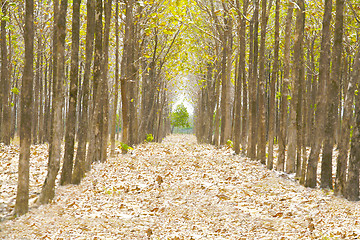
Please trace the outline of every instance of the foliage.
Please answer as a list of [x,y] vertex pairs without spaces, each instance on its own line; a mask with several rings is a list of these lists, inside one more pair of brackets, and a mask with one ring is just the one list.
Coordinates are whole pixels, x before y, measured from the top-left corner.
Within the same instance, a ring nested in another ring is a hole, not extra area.
[[189,114],[185,106],[181,103],[176,107],[175,111],[171,113],[171,125],[174,127],[184,127],[182,128],[190,127],[189,118]]
[[124,155],[125,154],[130,150],[133,150],[133,148],[124,143],[120,142],[120,146],[119,147]]
[[152,142],[154,138],[152,134],[147,134],[145,141],[148,142]]
[[227,140],[226,144],[229,148],[233,148],[234,147],[233,142],[233,140],[232,142],[229,138],[229,140]]

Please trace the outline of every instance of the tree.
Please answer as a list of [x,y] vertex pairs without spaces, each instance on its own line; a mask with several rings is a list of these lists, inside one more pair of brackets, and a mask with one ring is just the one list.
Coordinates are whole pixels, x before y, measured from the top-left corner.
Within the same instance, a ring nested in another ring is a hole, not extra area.
[[268,19],[267,14],[267,0],[261,0],[261,33],[260,40],[259,63],[259,67],[258,90],[258,104],[259,108],[258,113],[259,118],[258,122],[259,126],[258,139],[257,158],[261,161],[262,165],[266,163],[266,131],[265,108],[265,81],[266,83],[265,76],[265,52],[267,20]]
[[[62,0],[60,6],[59,12],[55,16],[56,21],[55,25],[56,29],[54,36],[56,39],[56,51],[54,52],[56,61],[54,70],[53,89],[52,121],[50,140],[48,171],[42,190],[39,197],[39,204],[47,204],[55,197],[55,182],[60,166],[62,129],[62,111],[64,95],[63,94],[63,86],[65,78],[65,48],[66,24],[67,0]],[[54,7],[57,13],[59,4],[55,2]]]
[[360,57],[360,47],[358,46],[357,54],[355,55],[354,64],[354,69],[351,75],[350,80],[344,102],[344,106],[343,119],[341,126],[341,130],[339,142],[338,146],[339,150],[339,154],[337,158],[337,164],[336,173],[335,186],[334,190],[335,194],[340,195],[346,196],[346,177],[348,154],[350,141],[350,132],[354,101],[355,92],[360,72],[359,73]]
[[327,89],[326,95],[327,99],[327,116],[325,120],[325,130],[323,154],[321,169],[321,188],[328,188],[333,189],[332,166],[332,159],[333,147],[335,143],[334,139],[335,135],[335,124],[337,120],[338,113],[339,97],[339,93],[341,74],[342,45],[343,33],[343,24],[344,0],[336,0],[336,10],[335,25],[334,42],[332,54],[332,61],[330,79]]
[[323,127],[323,123],[325,119],[325,91],[326,81],[329,77],[330,63],[330,29],[332,6],[332,0],[326,0],[325,5],[323,19],[322,37],[321,44],[321,50],[320,55],[319,64],[318,91],[316,99],[316,103],[315,122],[313,132],[314,130],[314,138],[311,143],[311,149],[310,154],[308,158],[307,166],[306,179],[305,186],[314,188],[316,185],[317,169],[318,163],[318,159],[320,152],[323,138],[322,133]]
[[170,132],[173,132],[174,128],[177,127],[184,127],[182,128],[190,127],[189,120],[189,114],[185,106],[181,103],[176,107],[175,111],[171,113],[171,119],[172,131]]
[[257,120],[258,115],[257,110],[257,90],[258,68],[258,58],[259,48],[258,41],[259,19],[259,0],[254,1],[255,8],[253,13],[253,17],[250,24],[250,30],[252,37],[250,35],[250,52],[249,56],[250,60],[250,68],[249,66],[251,76],[249,82],[249,96],[250,118],[250,134],[249,138],[250,138],[247,154],[252,159],[256,159],[257,147],[257,132],[258,134],[257,127],[258,129]]
[[273,151],[275,132],[275,84],[277,80],[278,76],[279,66],[279,60],[280,38],[279,34],[280,30],[280,5],[281,1],[280,0],[276,0],[275,21],[275,26],[274,43],[275,41],[274,50],[274,59],[271,78],[270,87],[270,92],[269,115],[269,146],[268,155],[267,168],[271,170],[273,167]]
[[74,150],[75,138],[76,116],[77,95],[78,89],[79,55],[79,49],[80,27],[80,6],[81,0],[74,0],[73,3],[72,35],[72,50],[71,61],[70,84],[70,95],[69,104],[66,122],[65,145],[64,161],[62,170],[61,175],[60,184],[65,185],[71,183],[72,174],[73,166]]
[[116,123],[117,110],[118,102],[119,82],[119,4],[117,0],[115,2],[115,39],[116,37],[115,44],[116,44],[115,51],[115,90],[113,104],[113,109],[111,123],[111,134],[110,138],[111,144],[111,155],[114,156],[115,152],[115,143]]
[[25,0],[25,26],[24,30],[25,50],[25,59],[24,72],[22,80],[21,101],[21,111],[20,134],[20,155],[18,169],[18,182],[15,209],[15,215],[22,215],[28,212],[29,190],[29,176],[31,135],[32,102],[33,87],[33,72],[34,28],[34,4],[33,0]]
[[2,93],[2,113],[0,108],[0,115],[3,114],[0,117],[1,137],[1,141],[8,145],[10,144],[11,132],[11,117],[10,113],[11,113],[9,101],[10,93],[10,83],[8,57],[6,29],[7,28],[6,24],[8,20],[7,12],[8,6],[8,1],[1,1],[1,7],[3,16],[1,22],[1,80],[0,82],[3,86],[1,91]]
[[90,76],[91,66],[93,55],[94,31],[93,27],[95,22],[95,0],[87,0],[87,21],[86,42],[85,59],[84,76],[82,94],[82,112],[79,123],[78,145],[74,168],[72,179],[72,183],[79,184],[84,174],[85,170],[89,170],[89,165],[86,161],[86,151],[88,131],[89,102],[90,88]]
[[[358,93],[355,98],[356,103],[355,106],[355,122],[353,128],[353,132],[351,140],[351,145],[349,161],[348,176],[346,184],[346,199],[353,201],[359,201],[359,179],[360,147],[360,94]],[[360,49],[358,46],[358,52],[355,58],[354,63],[354,70],[352,76],[354,78],[354,82],[358,85],[360,84],[360,76],[359,72],[360,66]],[[359,87],[356,89],[359,90]]]
[[[290,55],[291,33],[292,33],[291,28],[294,6],[292,2],[289,2],[287,12],[285,26],[285,33],[284,56],[284,75],[282,84],[281,89],[280,124],[279,145],[279,154],[276,169],[279,171],[284,171],[285,169],[286,148],[287,144],[287,123],[288,101],[288,86],[290,79]],[[286,172],[292,172],[294,168],[294,164],[293,159],[287,159],[286,164]]]

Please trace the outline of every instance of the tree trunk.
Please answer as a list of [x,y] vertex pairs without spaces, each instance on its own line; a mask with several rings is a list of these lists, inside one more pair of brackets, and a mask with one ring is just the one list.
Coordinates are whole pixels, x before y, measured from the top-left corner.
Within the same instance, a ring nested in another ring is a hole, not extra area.
[[[248,155],[251,159],[255,159],[256,157],[257,133],[257,89],[258,67],[258,33],[259,23],[258,19],[259,11],[259,0],[255,0],[255,8],[253,16],[253,41],[251,40],[249,41],[253,42],[252,49],[249,50],[252,52],[252,58],[250,62],[251,68],[251,74],[249,86],[250,108],[250,140],[248,148]],[[250,28],[251,30],[251,25]]]
[[79,126],[78,145],[74,168],[72,179],[72,184],[79,184],[83,176],[86,169],[85,158],[86,160],[86,148],[87,144],[88,128],[89,124],[88,121],[89,103],[90,81],[90,72],[93,54],[94,32],[95,16],[95,12],[94,8],[95,2],[94,0],[87,0],[87,24],[86,41],[85,60],[84,77],[82,91],[82,112],[80,121]]
[[33,115],[32,122],[33,120],[32,127],[32,143],[36,145],[39,141],[39,124],[38,126],[39,120],[39,108],[40,98],[39,100],[40,94],[40,69],[41,41],[42,36],[38,36],[37,46],[36,63],[35,68],[34,87],[33,85],[34,93],[34,97],[33,102],[34,100],[33,107]]
[[[2,93],[2,110],[1,125],[0,123],[1,129],[1,142],[7,145],[10,145],[11,133],[11,111],[9,102],[10,92],[10,81],[8,65],[8,56],[6,32],[6,25],[7,21],[1,19],[1,71]],[[8,1],[1,1],[1,7],[3,16],[7,16]],[[1,114],[1,108],[0,110],[0,116]]]
[[[279,149],[279,154],[277,164],[277,168],[276,166],[277,171],[284,171],[285,159],[286,153],[287,137],[287,129],[288,95],[288,85],[290,81],[290,55],[291,33],[292,33],[291,28],[293,13],[294,8],[293,3],[289,2],[289,7],[288,5],[285,27],[285,35],[284,58],[284,74],[281,92],[280,120]],[[294,167],[294,159],[287,159],[286,164],[286,170],[291,171]]]
[[107,149],[109,134],[109,98],[108,79],[109,45],[110,25],[112,4],[112,0],[105,0],[105,7],[104,11],[105,15],[104,36],[103,45],[104,43],[103,60],[103,68],[102,91],[102,103],[103,119],[102,117],[103,122],[101,134],[101,162],[105,162],[107,158]]
[[326,110],[327,116],[325,120],[325,132],[323,154],[321,168],[321,188],[328,188],[333,189],[332,172],[332,159],[333,147],[335,143],[335,129],[338,115],[339,95],[339,89],[341,74],[342,45],[343,31],[343,20],[344,4],[344,0],[336,0],[336,12],[335,23],[334,42],[332,54],[332,60],[330,81],[327,88],[327,112]]
[[335,185],[335,191],[334,189],[335,194],[340,195],[346,196],[346,178],[347,166],[350,135],[351,122],[353,111],[354,99],[354,95],[356,87],[357,82],[359,82],[360,66],[360,47],[358,47],[357,54],[356,53],[353,69],[348,87],[347,92],[345,96],[344,107],[343,118],[341,126],[341,133],[338,146],[339,154],[337,158],[337,163]]
[[73,8],[72,31],[71,58],[70,87],[70,95],[66,124],[65,143],[65,147],[64,160],[61,175],[60,184],[63,185],[70,184],[72,180],[73,161],[74,155],[74,150],[76,119],[77,91],[78,91],[79,67],[79,48],[80,26],[80,6],[81,0],[73,0]]
[[94,112],[93,116],[94,132],[95,145],[94,146],[94,154],[92,158],[92,162],[102,161],[102,131],[104,126],[102,106],[102,99],[104,75],[103,74],[104,67],[103,66],[104,63],[103,58],[104,57],[103,52],[103,0],[96,0],[95,15],[95,41],[93,75],[93,79],[94,85],[93,91],[94,97],[93,102]]
[[24,72],[22,80],[21,101],[21,114],[22,114],[20,122],[20,155],[18,169],[18,180],[16,201],[15,208],[15,213],[17,216],[22,215],[28,212],[29,188],[29,176],[31,133],[31,127],[32,109],[31,111],[33,88],[33,72],[34,28],[34,18],[33,14],[34,10],[34,4],[33,0],[25,0],[25,25],[24,30],[25,52],[25,59]]
[[111,135],[110,139],[111,143],[111,156],[115,156],[115,142],[116,126],[117,126],[116,122],[116,118],[118,102],[119,81],[119,22],[119,4],[117,0],[115,2],[116,6],[115,19],[115,39],[116,37],[115,44],[115,91],[114,96],[113,111],[111,123]]
[[[57,64],[56,68],[54,63],[54,70],[56,69],[56,74],[54,74],[53,91],[52,118],[51,136],[49,154],[48,172],[39,197],[39,203],[44,204],[49,203],[54,198],[55,192],[55,180],[60,167],[61,147],[61,141],[63,129],[62,122],[62,111],[64,95],[63,91],[63,87],[65,79],[65,50],[66,22],[67,2],[66,0],[62,0],[60,6],[60,10],[58,14],[55,14],[57,20],[55,25],[56,25],[55,37],[57,38],[57,51],[55,51]],[[53,8],[57,9],[58,4],[56,1]],[[54,13],[58,13],[56,9]]]
[[274,39],[275,42],[274,47],[274,59],[272,72],[270,86],[270,92],[269,115],[269,134],[268,132],[269,146],[268,155],[267,168],[271,170],[273,167],[273,153],[274,149],[273,149],[275,134],[275,95],[276,97],[275,90],[275,82],[276,84],[279,69],[278,64],[279,66],[279,57],[280,39],[279,35],[280,29],[280,0],[276,0],[275,19],[275,30]]
[[230,40],[231,36],[232,26],[230,18],[225,15],[224,20],[225,28],[223,32],[223,37],[222,68],[221,77],[222,81],[221,104],[221,128],[220,145],[224,145],[230,139],[231,131],[231,122],[230,101],[230,83],[231,85],[230,77],[228,73],[228,69],[231,68],[231,57],[232,53]]
[[[355,112],[355,122],[353,128],[353,134],[351,140],[351,145],[349,161],[348,177],[346,185],[346,198],[351,201],[359,201],[359,175],[360,153],[360,94],[356,94],[355,99],[356,99]],[[355,59],[354,63],[352,76],[355,83],[360,84],[359,70],[360,68],[360,47],[358,47],[358,53]],[[356,89],[359,90],[359,87]]]
[[330,28],[332,5],[332,0],[325,0],[325,4],[323,20],[323,24],[321,45],[321,49],[319,63],[319,67],[318,90],[316,100],[315,122],[313,131],[314,133],[314,138],[312,141],[310,154],[308,160],[305,187],[316,187],[317,177],[317,172],[318,160],[321,148],[322,141],[323,137],[322,135],[324,122],[325,118],[325,91],[326,81],[329,77],[330,59]]
[[245,151],[247,142],[248,130],[248,85],[245,66],[246,68],[246,20],[244,16],[248,15],[247,14],[248,7],[249,3],[248,0],[245,0],[243,6],[243,13],[244,15],[240,24],[240,47],[239,58],[240,56],[239,64],[241,76],[242,84],[242,118],[241,123],[242,121],[241,132],[241,141],[243,149],[243,151]]
[[259,136],[257,153],[258,152],[257,158],[261,161],[262,164],[266,164],[266,136],[265,103],[265,84],[266,80],[265,71],[265,50],[266,46],[265,46],[267,22],[267,0],[261,0],[261,30],[260,42],[259,61],[259,76],[258,80],[259,88],[259,100],[258,104],[259,110]]
[[295,62],[294,74],[293,74],[296,87],[293,91],[297,90],[296,97],[293,103],[296,104],[294,110],[296,110],[296,167],[295,169],[297,177],[300,177],[301,173],[302,156],[303,136],[303,111],[304,99],[303,101],[304,90],[303,92],[305,79],[304,76],[304,40],[305,18],[305,4],[304,0],[298,0],[297,4],[301,9],[297,9],[296,30],[297,33],[295,35],[299,37],[296,38],[294,49],[294,59],[298,59]]

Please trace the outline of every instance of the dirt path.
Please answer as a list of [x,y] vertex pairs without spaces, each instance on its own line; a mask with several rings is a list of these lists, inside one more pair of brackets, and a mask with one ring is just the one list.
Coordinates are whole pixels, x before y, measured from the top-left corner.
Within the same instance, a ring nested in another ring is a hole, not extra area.
[[117,156],[104,164],[96,164],[80,186],[58,187],[56,198],[52,204],[32,209],[27,215],[0,223],[0,238],[7,239],[188,239],[333,239],[360,239],[360,204],[349,202],[341,198],[334,197],[332,193],[319,190],[306,189],[290,179],[285,175],[281,176],[276,172],[267,170],[262,166],[243,157],[232,155],[232,151],[225,149],[218,149],[208,145],[197,145],[194,136],[169,136],[161,145],[153,143],[141,145],[130,154]]

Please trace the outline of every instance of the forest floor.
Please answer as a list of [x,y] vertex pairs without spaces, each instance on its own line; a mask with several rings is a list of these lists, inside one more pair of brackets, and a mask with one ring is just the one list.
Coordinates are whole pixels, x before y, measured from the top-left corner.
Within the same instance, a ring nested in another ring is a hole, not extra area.
[[92,169],[78,186],[73,185],[57,187],[54,201],[47,205],[36,207],[36,200],[46,174],[47,150],[46,145],[36,146],[32,148],[30,201],[31,207],[29,214],[13,219],[8,219],[15,203],[17,159],[18,147],[1,147],[0,210],[0,239],[201,239],[360,239],[360,203],[350,202],[327,191],[303,187],[286,174],[268,170],[256,161],[252,161],[243,156],[235,156],[230,149],[197,144],[194,136],[186,135],[174,135],[165,139],[162,144],[154,143],[142,144],[126,155],[119,154],[105,163],[93,165]]

